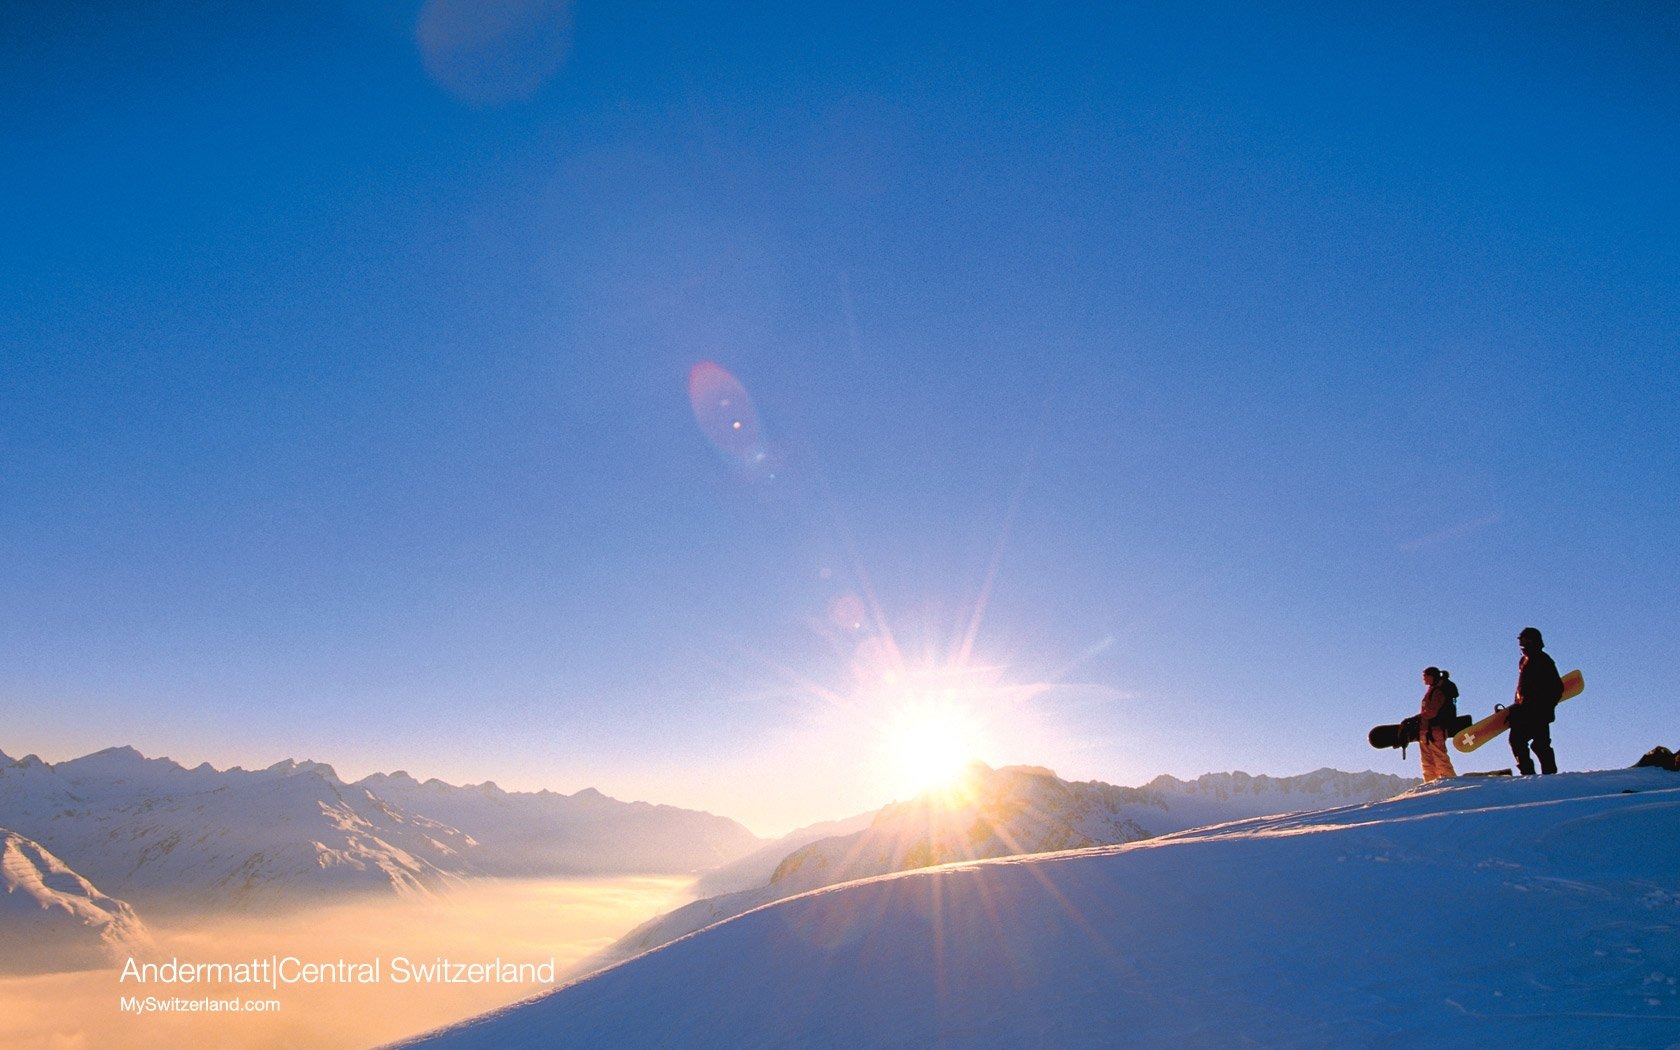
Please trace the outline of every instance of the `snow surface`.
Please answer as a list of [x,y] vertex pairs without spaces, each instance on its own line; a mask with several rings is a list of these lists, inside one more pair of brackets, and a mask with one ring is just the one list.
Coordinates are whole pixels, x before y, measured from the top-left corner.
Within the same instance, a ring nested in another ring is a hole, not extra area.
[[1669,1047],[1680,1039],[1680,774],[1635,769],[1537,778],[1459,778],[1422,786],[1388,801],[1236,822],[1123,845],[924,869],[821,889],[742,915],[559,990],[404,1045],[440,1048],[583,1046],[1113,1046],[1481,1046]]

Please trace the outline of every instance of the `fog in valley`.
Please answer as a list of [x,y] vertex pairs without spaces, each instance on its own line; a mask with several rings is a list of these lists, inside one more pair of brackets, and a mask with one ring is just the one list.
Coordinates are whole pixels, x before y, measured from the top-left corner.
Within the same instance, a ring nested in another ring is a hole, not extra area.
[[[671,876],[563,880],[487,880],[468,883],[445,896],[418,901],[378,901],[338,904],[259,917],[195,919],[147,917],[160,951],[136,962],[245,963],[258,959],[294,957],[303,963],[381,963],[378,983],[194,984],[124,981],[121,969],[0,979],[0,1044],[9,1047],[173,1047],[196,1045],[242,1048],[309,1046],[329,1050],[364,1048],[431,1029],[546,990],[545,983],[400,983],[393,962],[399,955],[418,965],[434,965],[441,956],[457,963],[552,964],[557,984],[569,979],[583,960],[645,920],[687,901],[692,879]],[[268,1012],[124,1012],[123,999],[278,1001]]]

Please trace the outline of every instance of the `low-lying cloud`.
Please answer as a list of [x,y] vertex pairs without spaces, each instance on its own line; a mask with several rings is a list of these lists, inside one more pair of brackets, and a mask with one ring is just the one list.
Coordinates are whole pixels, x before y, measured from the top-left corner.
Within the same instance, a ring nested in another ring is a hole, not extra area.
[[[0,1045],[11,1047],[173,1047],[196,1045],[247,1048],[302,1046],[356,1050],[422,1032],[546,990],[550,984],[528,979],[536,972],[563,984],[584,960],[644,920],[684,902],[690,882],[680,878],[637,878],[475,882],[436,900],[360,902],[261,917],[150,920],[160,950],[124,968],[0,980]],[[147,968],[146,962],[179,965]]]

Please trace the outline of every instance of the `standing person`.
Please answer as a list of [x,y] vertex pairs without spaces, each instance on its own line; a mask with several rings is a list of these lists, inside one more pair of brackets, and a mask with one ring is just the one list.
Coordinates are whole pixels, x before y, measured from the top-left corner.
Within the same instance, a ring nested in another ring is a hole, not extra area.
[[1431,665],[1423,670],[1422,675],[1426,690],[1421,702],[1419,739],[1423,778],[1426,783],[1444,777],[1457,776],[1447,751],[1448,722],[1456,712],[1457,686],[1451,682],[1447,673]]
[[1529,749],[1539,761],[1541,774],[1556,774],[1557,766],[1550,735],[1550,725],[1554,719],[1555,707],[1562,697],[1563,687],[1555,662],[1545,651],[1541,632],[1533,627],[1525,627],[1517,637],[1523,654],[1519,664],[1519,676],[1512,708],[1509,713],[1510,745],[1520,772],[1526,776],[1536,773]]

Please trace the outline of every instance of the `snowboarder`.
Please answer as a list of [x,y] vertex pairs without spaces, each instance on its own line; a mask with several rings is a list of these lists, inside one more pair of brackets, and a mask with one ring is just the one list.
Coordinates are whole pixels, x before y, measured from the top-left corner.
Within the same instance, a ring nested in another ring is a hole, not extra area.
[[1446,723],[1456,710],[1457,687],[1450,681],[1447,673],[1431,665],[1423,670],[1422,677],[1427,689],[1421,700],[1419,739],[1423,778],[1426,783],[1440,778],[1457,776],[1445,746],[1452,729]]
[[1509,712],[1510,745],[1520,772],[1525,775],[1535,774],[1533,758],[1539,758],[1541,774],[1556,774],[1557,766],[1550,735],[1555,708],[1563,693],[1562,681],[1554,661],[1545,651],[1541,632],[1533,627],[1525,627],[1517,637],[1523,655],[1519,663],[1519,676],[1513,704]]

